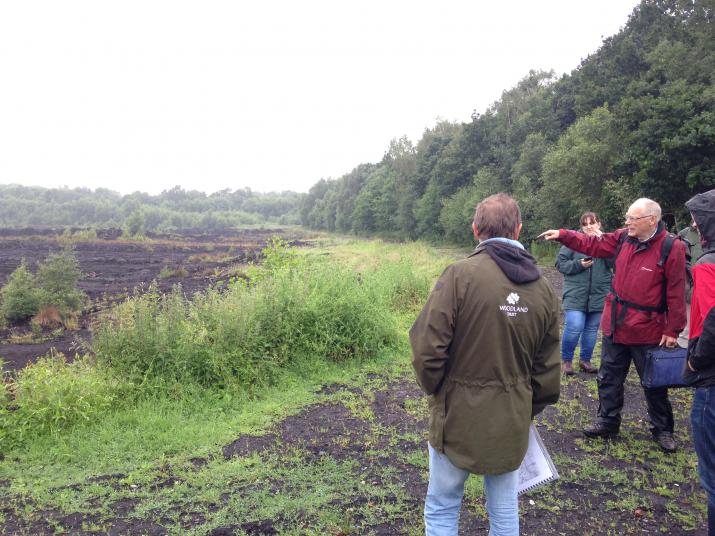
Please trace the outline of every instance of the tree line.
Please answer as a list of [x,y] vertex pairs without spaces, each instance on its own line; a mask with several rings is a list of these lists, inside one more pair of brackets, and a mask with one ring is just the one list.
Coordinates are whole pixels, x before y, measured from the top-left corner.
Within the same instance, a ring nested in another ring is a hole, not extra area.
[[195,190],[185,190],[178,185],[155,196],[140,192],[123,195],[105,188],[93,190],[86,188],[53,188],[29,187],[11,184],[0,186],[0,226],[9,227],[42,226],[122,227],[132,235],[141,234],[145,231],[166,231],[185,228],[219,229],[259,223],[295,224],[299,222],[299,208],[302,195],[294,192],[266,193],[254,192],[248,188],[233,190],[226,189],[209,195]]
[[379,164],[361,164],[338,179],[317,181],[300,205],[300,223],[314,229],[406,239],[446,240],[459,243],[469,241],[468,228],[476,202],[490,194],[505,190],[519,200],[526,223],[523,238],[528,242],[544,228],[577,226],[579,215],[586,210],[597,210],[608,228],[620,227],[625,209],[635,199],[644,195],[660,202],[670,226],[683,227],[688,221],[682,203],[695,193],[715,187],[715,38],[712,30],[715,14],[711,0],[642,0],[619,33],[604,40],[598,51],[584,59],[570,74],[557,78],[553,72],[532,71],[483,113],[473,113],[470,123],[439,122],[415,143],[404,137],[392,141]]

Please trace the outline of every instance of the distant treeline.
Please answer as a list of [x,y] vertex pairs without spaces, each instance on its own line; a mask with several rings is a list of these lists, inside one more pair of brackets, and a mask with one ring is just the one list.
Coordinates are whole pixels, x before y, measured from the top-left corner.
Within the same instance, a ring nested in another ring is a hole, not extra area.
[[301,197],[305,195],[292,192],[270,193],[257,193],[249,189],[223,190],[209,195],[195,190],[187,191],[178,186],[154,196],[139,192],[123,196],[116,192],[102,188],[93,191],[86,188],[61,188],[51,189],[13,185],[0,185],[0,226],[9,227],[42,226],[74,226],[119,227],[126,229],[132,235],[141,234],[145,231],[163,231],[185,228],[219,229],[266,222],[282,224],[300,223],[298,211]]
[[406,137],[392,141],[381,163],[363,164],[336,180],[321,180],[311,188],[301,207],[301,223],[312,228],[349,233],[463,242],[469,240],[469,226],[476,201],[499,190],[512,193],[519,201],[524,213],[526,242],[545,228],[577,226],[581,211],[597,210],[610,230],[622,224],[623,214],[630,202],[643,195],[660,201],[670,225],[682,226],[688,222],[682,203],[695,193],[715,187],[715,33],[713,0],[643,0],[617,35],[605,39],[599,51],[588,57],[569,75],[556,79],[552,72],[531,72],[482,114],[474,113],[471,122],[460,124],[442,122],[427,130],[415,146]]

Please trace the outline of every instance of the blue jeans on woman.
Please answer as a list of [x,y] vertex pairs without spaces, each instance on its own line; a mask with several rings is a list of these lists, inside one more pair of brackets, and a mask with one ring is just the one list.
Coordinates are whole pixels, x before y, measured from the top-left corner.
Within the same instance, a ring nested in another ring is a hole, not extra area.
[[576,310],[565,310],[565,317],[564,328],[561,347],[562,359],[565,362],[571,362],[574,356],[574,352],[580,338],[581,342],[580,357],[581,362],[590,362],[597,338],[602,312],[587,312]]
[[702,485],[706,492],[708,503],[708,531],[709,536],[715,536],[715,386],[696,388],[691,413],[691,421],[694,445],[698,459],[698,471]]
[[[459,516],[465,483],[470,473],[453,465],[445,454],[441,453],[428,444],[429,454],[429,482],[424,513],[426,536],[456,536],[458,532]],[[517,470],[499,475],[484,475],[484,488],[486,499],[486,506],[490,527],[489,536],[519,536],[518,496],[517,492],[518,478],[518,468]]]

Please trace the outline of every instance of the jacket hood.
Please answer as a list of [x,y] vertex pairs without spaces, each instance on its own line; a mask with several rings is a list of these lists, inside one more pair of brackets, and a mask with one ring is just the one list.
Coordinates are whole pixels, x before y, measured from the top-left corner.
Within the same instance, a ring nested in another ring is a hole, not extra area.
[[523,249],[501,242],[488,242],[477,247],[475,254],[484,250],[495,262],[508,279],[517,284],[523,284],[537,280],[541,275],[535,259]]
[[715,246],[715,189],[703,193],[697,194],[685,203],[686,208],[690,211],[697,225],[702,240],[707,247],[711,247]]

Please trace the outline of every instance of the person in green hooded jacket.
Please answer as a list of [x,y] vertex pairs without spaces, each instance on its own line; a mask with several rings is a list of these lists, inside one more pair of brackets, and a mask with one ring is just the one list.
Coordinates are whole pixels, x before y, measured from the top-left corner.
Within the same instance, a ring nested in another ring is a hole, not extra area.
[[[590,363],[596,342],[605,297],[610,288],[612,276],[613,260],[590,257],[562,246],[557,256],[556,267],[564,276],[562,300],[562,307],[564,311],[564,326],[561,345],[561,353],[564,375],[574,375],[572,363],[576,347],[580,340],[579,368],[586,373],[597,373],[597,368]],[[596,236],[602,235],[600,218],[593,212],[586,212],[580,218],[580,225],[583,233]]]
[[429,481],[424,511],[426,536],[456,535],[465,481],[470,473],[483,475],[490,534],[494,536],[519,536],[519,521],[517,492],[519,467],[526,453],[532,418],[559,398],[560,380],[558,297],[550,283],[541,274],[535,260],[518,240],[522,226],[520,210],[516,201],[505,193],[489,196],[477,205],[471,231],[480,244],[471,255],[448,266],[440,277],[409,333],[413,353],[412,362],[419,385],[429,397]]

